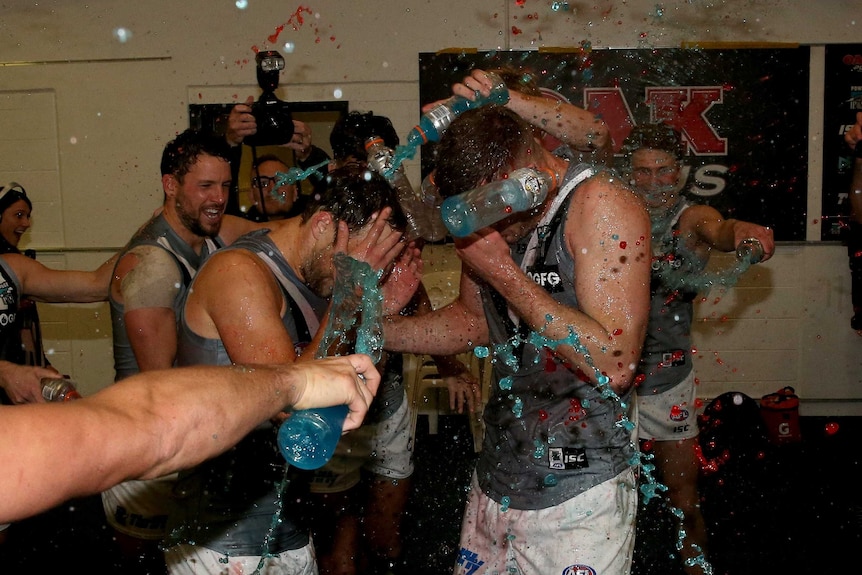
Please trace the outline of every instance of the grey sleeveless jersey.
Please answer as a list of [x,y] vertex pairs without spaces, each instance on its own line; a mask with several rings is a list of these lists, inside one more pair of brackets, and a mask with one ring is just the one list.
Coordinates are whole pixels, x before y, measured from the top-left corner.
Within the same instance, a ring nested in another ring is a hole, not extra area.
[[684,248],[678,236],[678,221],[683,212],[693,204],[681,199],[678,204],[661,219],[653,221],[652,242],[652,270],[650,312],[648,326],[638,370],[639,374],[645,376],[636,389],[638,395],[647,396],[663,393],[673,388],[686,379],[692,369],[691,342],[691,330],[693,315],[693,300],[697,292],[668,286],[668,278],[700,273],[706,264]]
[[[151,219],[141,230],[135,234],[123,249],[120,257],[135,247],[142,245],[158,246],[172,255],[183,277],[183,283],[174,303],[174,311],[177,312],[184,293],[202,262],[214,251],[224,244],[218,239],[206,239],[200,254],[196,254],[192,248],[172,229],[162,214]],[[127,332],[124,319],[124,306],[112,297],[109,299],[111,315],[115,377],[115,382],[140,372]]]
[[[515,347],[511,357],[496,356],[491,396],[484,412],[486,431],[482,453],[477,464],[477,477],[483,492],[496,501],[505,501],[514,509],[542,509],[557,505],[617,475],[630,466],[633,449],[630,432],[617,423],[623,413],[619,400],[605,397],[586,377],[546,347],[538,348],[525,342]],[[565,245],[563,235],[569,202],[567,198],[547,228],[541,227],[536,260],[524,271],[559,302],[574,307],[578,305],[574,284],[574,260]],[[505,344],[517,333],[524,339],[529,335],[514,325],[499,294],[486,286],[483,300],[492,345],[513,349]],[[512,247],[513,259],[521,264],[530,242],[529,236]],[[571,164],[561,187],[582,175],[588,166]],[[576,186],[569,198],[578,192]],[[629,393],[621,401],[628,402]]]
[[[169,530],[174,541],[191,541],[224,554],[257,556],[264,554],[263,543],[270,536],[269,553],[278,553],[303,547],[309,542],[307,531],[299,527],[293,517],[291,502],[297,497],[284,493],[284,506],[279,512],[280,485],[286,474],[285,462],[277,449],[275,428],[267,422],[257,428],[226,453],[180,474],[176,490],[178,495],[178,513],[170,519]],[[298,346],[308,345],[326,308],[327,301],[316,296],[297,277],[267,234],[269,230],[259,230],[243,236],[225,250],[243,249],[254,253],[268,264],[279,282],[284,296],[289,304],[283,318],[284,326]],[[180,326],[177,365],[227,365],[232,364],[220,340],[202,338],[188,329],[183,306],[180,312]],[[312,316],[304,316],[301,307]]]

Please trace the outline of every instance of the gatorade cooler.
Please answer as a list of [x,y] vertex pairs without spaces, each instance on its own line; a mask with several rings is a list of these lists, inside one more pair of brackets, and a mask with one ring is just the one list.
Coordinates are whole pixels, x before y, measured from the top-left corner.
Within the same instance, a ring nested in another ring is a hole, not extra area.
[[799,417],[799,399],[795,392],[794,388],[788,386],[774,393],[764,395],[760,402],[760,409],[769,440],[776,445],[785,445],[801,441],[801,431]]

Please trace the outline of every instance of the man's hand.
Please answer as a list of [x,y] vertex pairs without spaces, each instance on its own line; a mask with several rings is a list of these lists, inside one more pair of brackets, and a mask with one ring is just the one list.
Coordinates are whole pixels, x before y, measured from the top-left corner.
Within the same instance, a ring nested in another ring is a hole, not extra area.
[[387,221],[391,214],[391,208],[385,207],[380,213],[373,216],[366,232],[358,232],[351,238],[347,224],[342,221],[338,221],[338,234],[336,240],[336,251],[341,251],[356,260],[368,263],[374,270],[387,272],[391,263],[402,253],[404,245],[401,241],[403,234],[391,227]]
[[343,432],[359,428],[378,389],[381,377],[368,355],[361,354],[353,354],[347,356],[318,359],[293,365],[303,372],[305,385],[299,397],[292,407],[297,410],[345,404],[350,408],[343,426]]
[[294,128],[294,132],[290,141],[283,146],[294,149],[297,161],[302,162],[308,159],[312,149],[312,130],[310,125],[298,120],[293,120]]
[[736,247],[745,239],[752,238],[759,241],[763,249],[763,256],[760,261],[762,262],[768,260],[774,255],[775,247],[772,229],[748,222],[738,220],[734,224],[734,240]]
[[383,296],[383,316],[399,313],[410,302],[419,287],[422,278],[423,262],[421,258],[421,250],[411,243],[404,248],[396,260],[390,272],[384,276],[381,285],[381,289]]
[[475,376],[467,367],[462,365],[463,369],[457,373],[452,375],[444,376],[444,382],[447,387],[450,401],[450,408],[458,413],[463,413],[466,406],[470,413],[474,413],[482,402],[482,392],[480,382]]
[[8,397],[14,404],[33,403],[45,402],[41,389],[41,379],[61,377],[60,373],[52,367],[45,367],[20,365],[5,361],[0,361],[0,386],[5,390]]
[[249,96],[245,103],[236,104],[231,110],[228,119],[228,124],[225,137],[228,143],[232,146],[240,145],[246,137],[250,136],[256,133],[257,129],[256,121],[252,113],[252,105],[254,101],[253,97]]

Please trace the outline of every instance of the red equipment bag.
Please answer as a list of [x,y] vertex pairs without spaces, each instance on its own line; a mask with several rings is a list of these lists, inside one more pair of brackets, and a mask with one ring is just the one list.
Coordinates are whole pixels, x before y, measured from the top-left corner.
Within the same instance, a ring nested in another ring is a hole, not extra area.
[[777,445],[785,445],[801,441],[801,432],[799,416],[799,399],[795,392],[794,388],[788,386],[776,392],[765,395],[760,400],[760,410],[770,442]]

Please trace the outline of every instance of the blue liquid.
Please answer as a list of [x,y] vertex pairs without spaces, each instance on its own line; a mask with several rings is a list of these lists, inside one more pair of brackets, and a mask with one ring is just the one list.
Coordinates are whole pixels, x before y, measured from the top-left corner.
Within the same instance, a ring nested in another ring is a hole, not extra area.
[[494,181],[464,193],[446,198],[441,205],[441,216],[449,232],[455,237],[464,237],[517,213],[529,210],[539,205],[544,201],[551,186],[551,181],[546,175],[529,168],[522,168],[512,172],[506,179]]
[[348,412],[346,404],[331,407],[296,411],[281,425],[278,434],[278,444],[280,452],[288,463],[297,468],[305,470],[312,470],[320,468],[331,458],[342,433],[343,422]]
[[490,103],[505,104],[509,99],[509,92],[502,80],[496,79],[495,86],[488,97],[478,97],[475,101],[459,96],[453,96],[431,109],[422,116],[418,125],[411,130],[406,138],[408,146],[417,147],[426,142],[437,142],[442,134],[455,118],[466,110],[478,108]]

